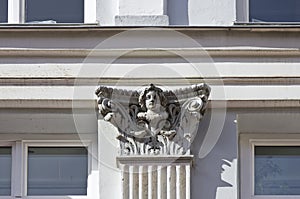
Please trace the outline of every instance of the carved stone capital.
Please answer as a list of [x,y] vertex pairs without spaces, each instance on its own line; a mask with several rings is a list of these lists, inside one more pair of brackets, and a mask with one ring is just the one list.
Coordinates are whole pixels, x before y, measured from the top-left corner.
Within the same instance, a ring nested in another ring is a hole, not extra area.
[[125,90],[101,86],[95,91],[98,98],[99,113],[102,115],[104,120],[109,122],[115,126],[119,133],[117,138],[120,142],[120,155],[143,155],[147,154],[152,155],[182,155],[189,154],[189,149],[191,141],[197,131],[198,125],[206,110],[210,89],[206,84],[199,84],[186,88],[174,90],[164,90],[151,84],[140,91],[135,91]]

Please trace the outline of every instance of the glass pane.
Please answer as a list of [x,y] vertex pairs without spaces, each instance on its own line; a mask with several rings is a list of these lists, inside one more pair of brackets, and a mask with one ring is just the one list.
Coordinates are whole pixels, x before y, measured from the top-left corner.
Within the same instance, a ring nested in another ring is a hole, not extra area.
[[47,21],[51,23],[83,23],[84,21],[84,10],[83,12],[84,4],[84,0],[26,0],[26,22],[33,22],[33,21],[37,22]]
[[255,195],[300,195],[300,146],[256,146],[255,149]]
[[12,162],[11,147],[0,147],[0,195],[3,196],[7,196],[11,195],[11,172]]
[[300,22],[300,1],[298,0],[250,0],[249,5],[250,3],[250,22]]
[[8,18],[8,0],[0,0],[0,23],[6,23],[8,19],[7,16]]
[[86,195],[87,191],[88,163],[88,157],[86,148],[82,147],[29,147],[28,152],[28,189],[27,191],[28,195]]

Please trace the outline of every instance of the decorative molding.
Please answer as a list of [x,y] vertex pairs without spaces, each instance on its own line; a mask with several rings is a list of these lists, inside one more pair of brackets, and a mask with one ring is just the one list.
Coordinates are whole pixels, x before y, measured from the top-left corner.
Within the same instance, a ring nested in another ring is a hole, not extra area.
[[[128,27],[116,26],[101,26],[97,23],[72,24],[74,23],[67,24],[63,23],[64,24],[26,24],[13,24],[3,23],[0,27],[0,32],[88,32],[86,31],[92,32],[123,31],[132,30],[130,29],[142,28],[139,26]],[[229,31],[234,32],[263,32],[267,33],[272,32],[278,33],[295,32],[300,32],[300,25],[291,23],[287,24],[274,23],[270,24],[244,23],[235,23],[233,27],[232,25],[226,26],[181,26],[167,26],[167,28],[171,30],[180,31],[184,33],[195,32],[207,32],[212,31],[225,32]]]
[[223,47],[219,48],[163,48],[165,49],[158,48],[136,49],[132,49],[128,48],[124,49],[87,49],[64,48],[66,49],[58,48],[49,48],[45,49],[39,48],[0,48],[0,57],[44,57],[57,58],[61,57],[68,58],[79,58],[94,57],[99,58],[99,56],[102,58],[106,57],[111,58],[120,57],[120,56],[128,58],[145,58],[149,57],[154,58],[169,58],[192,57],[207,57],[209,56],[213,58],[222,57],[249,57],[262,58],[266,57],[277,58],[286,58],[284,57],[293,58],[298,58],[300,54],[300,50],[296,48],[230,48]]
[[101,86],[95,91],[98,98],[99,113],[102,115],[104,120],[109,122],[115,126],[118,130],[119,134],[117,138],[120,142],[120,155],[185,155],[190,153],[189,149],[192,139],[197,131],[198,125],[206,110],[208,99],[210,92],[210,87],[203,83],[186,88],[174,90],[164,90],[152,84],[139,92],[112,88]]
[[117,159],[117,164],[132,165],[170,165],[170,163],[179,165],[180,164],[187,164],[187,163],[191,164],[194,156],[192,155],[177,156],[175,155],[162,156],[156,155],[158,156],[119,156],[115,159]]

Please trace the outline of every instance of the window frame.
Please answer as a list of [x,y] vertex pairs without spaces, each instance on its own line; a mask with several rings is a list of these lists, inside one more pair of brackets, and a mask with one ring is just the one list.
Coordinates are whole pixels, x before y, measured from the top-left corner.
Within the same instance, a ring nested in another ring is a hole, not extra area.
[[[27,194],[27,183],[28,175],[27,177],[28,165],[28,148],[31,147],[87,147],[88,151],[92,148],[91,147],[91,143],[89,142],[83,142],[85,143],[70,141],[69,142],[63,141],[59,141],[61,142],[55,141],[56,142],[50,141],[29,141],[25,140],[27,141],[23,141],[23,147],[22,154],[24,158],[23,159],[23,167],[22,165],[23,170],[23,174],[24,176],[22,177],[23,181],[23,195],[28,199],[39,199],[37,198],[44,199],[53,198],[53,196],[29,196]],[[88,198],[88,193],[89,191],[87,190],[87,195],[68,195],[68,197],[62,196],[54,196],[56,198],[81,198],[83,199]],[[92,162],[91,154],[88,152],[88,174],[91,173],[92,169],[91,164],[92,166]],[[87,183],[88,185],[90,184],[87,178]],[[89,186],[88,187],[87,185],[87,189],[89,188]]]
[[[11,24],[26,24],[25,21],[25,1],[27,0],[9,0],[8,3],[8,18],[7,16],[8,22],[6,23]],[[83,9],[84,15],[84,20],[83,24],[88,23],[96,23],[96,0],[84,0],[84,5]],[[65,24],[63,23],[58,23],[55,25],[60,24]],[[81,24],[83,23],[79,23],[77,24]]]
[[240,165],[240,173],[239,171],[240,179],[240,194],[241,198],[250,199],[274,199],[272,198],[281,199],[300,199],[300,195],[255,195],[255,150],[254,152],[255,146],[300,146],[300,135],[291,135],[277,134],[273,135],[269,134],[241,134],[240,137],[239,153]]
[[[89,199],[98,198],[97,193],[99,193],[99,187],[97,186],[99,183],[99,174],[97,158],[93,157],[93,154],[97,154],[97,144],[93,138],[84,140],[72,140],[72,138],[69,140],[53,140],[49,139],[43,140],[25,140],[10,141],[0,140],[0,146],[11,146],[12,150],[11,191],[11,196],[0,196],[0,199],[13,199],[17,198],[30,199]],[[87,191],[87,195],[83,195],[53,196],[27,196],[27,177],[28,155],[28,147],[87,147],[88,151],[88,168]],[[59,135],[53,135],[59,138]]]

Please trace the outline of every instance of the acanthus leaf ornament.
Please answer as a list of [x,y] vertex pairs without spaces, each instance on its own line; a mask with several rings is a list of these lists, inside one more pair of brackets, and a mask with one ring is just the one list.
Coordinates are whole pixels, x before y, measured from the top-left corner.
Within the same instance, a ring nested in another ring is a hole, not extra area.
[[189,148],[191,141],[197,131],[198,125],[206,110],[210,89],[208,85],[201,83],[184,89],[168,90],[164,90],[152,84],[141,91],[142,92],[112,88],[101,86],[95,91],[98,98],[99,113],[102,115],[104,120],[109,122],[115,126],[119,133],[117,138],[120,142],[120,150],[121,155],[144,155],[148,154],[157,155],[184,155],[189,153]]

